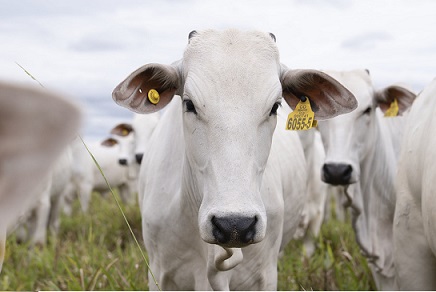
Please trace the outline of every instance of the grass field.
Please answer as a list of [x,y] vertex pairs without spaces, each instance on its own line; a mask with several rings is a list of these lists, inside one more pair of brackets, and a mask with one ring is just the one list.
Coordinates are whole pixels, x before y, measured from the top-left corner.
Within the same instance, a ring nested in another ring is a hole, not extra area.
[[[17,244],[13,235],[8,238],[5,262],[0,277],[0,290],[148,290],[147,267],[112,197],[104,199],[94,192],[88,215],[80,213],[78,205],[74,206],[73,216],[69,217],[63,216],[60,233],[57,238],[50,238],[49,244],[43,248],[32,248],[24,244]],[[354,234],[349,223],[342,223],[332,219],[324,224],[321,234],[317,240],[318,249],[310,259],[303,259],[302,242],[294,241],[287,247],[285,255],[280,261],[278,267],[279,275],[278,290],[374,290],[375,288],[369,269],[354,240]],[[138,206],[123,206],[128,220],[142,247],[141,224]]]

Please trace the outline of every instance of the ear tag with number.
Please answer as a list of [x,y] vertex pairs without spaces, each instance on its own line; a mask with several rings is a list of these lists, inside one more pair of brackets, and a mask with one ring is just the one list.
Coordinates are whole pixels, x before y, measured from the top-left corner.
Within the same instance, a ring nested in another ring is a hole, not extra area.
[[397,99],[393,99],[395,100],[390,104],[390,106],[386,111],[384,115],[384,117],[394,117],[398,116],[399,109]]
[[160,96],[156,89],[150,89],[148,92],[148,99],[151,103],[156,105],[160,100]]
[[299,102],[296,107],[294,111],[289,114],[287,119],[286,130],[307,130],[317,126],[317,122],[314,118],[314,112],[312,111],[309,99],[307,97],[303,97]]

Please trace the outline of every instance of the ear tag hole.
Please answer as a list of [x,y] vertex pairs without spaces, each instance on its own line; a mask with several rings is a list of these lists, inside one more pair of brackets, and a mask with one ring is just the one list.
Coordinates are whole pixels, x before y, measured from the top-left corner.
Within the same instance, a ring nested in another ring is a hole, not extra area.
[[288,115],[286,126],[286,130],[292,130],[296,131],[301,130],[308,130],[312,128],[317,126],[317,122],[314,118],[314,113],[311,108],[309,98],[305,96],[301,96],[299,101],[293,112]]

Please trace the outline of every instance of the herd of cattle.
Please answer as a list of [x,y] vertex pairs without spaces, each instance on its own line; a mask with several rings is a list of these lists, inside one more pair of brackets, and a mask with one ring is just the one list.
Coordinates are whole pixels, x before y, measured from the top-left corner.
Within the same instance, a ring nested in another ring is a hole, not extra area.
[[[182,59],[170,65],[148,64],[133,72],[113,90],[113,98],[116,103],[136,113],[131,124],[120,124],[113,128],[108,139],[89,147],[111,185],[118,188],[122,199],[127,203],[138,203],[141,211],[143,236],[154,278],[149,272],[150,290],[277,290],[277,262],[285,246],[295,237],[304,236],[307,253],[312,253],[315,246],[311,239],[320,231],[328,193],[338,193],[351,209],[353,227],[361,250],[367,259],[379,290],[436,290],[436,184],[431,180],[436,178],[436,137],[431,134],[436,123],[436,79],[417,96],[405,88],[395,85],[379,90],[374,89],[368,70],[341,71],[293,70],[280,63],[274,35],[268,33],[206,30],[192,33]],[[71,202],[77,195],[83,211],[88,209],[91,191],[108,192],[108,186],[77,133],[81,126],[81,111],[76,105],[45,90],[0,83],[0,272],[4,257],[6,234],[14,230],[20,239],[45,244],[47,228],[55,233],[59,226],[59,212],[71,212]],[[317,122],[304,131],[287,131],[288,115],[297,106],[302,109],[308,104]]]

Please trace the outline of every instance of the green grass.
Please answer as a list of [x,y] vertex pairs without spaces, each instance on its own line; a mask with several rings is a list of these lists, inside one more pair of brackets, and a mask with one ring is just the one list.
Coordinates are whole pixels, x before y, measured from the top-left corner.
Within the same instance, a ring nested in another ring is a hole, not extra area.
[[[73,217],[62,216],[60,233],[57,239],[50,237],[51,241],[45,248],[32,248],[27,245],[20,245],[16,243],[13,235],[8,238],[5,262],[0,278],[0,290],[148,290],[146,265],[131,235],[117,206],[112,198],[104,199],[94,192],[88,214],[82,214],[77,203],[74,207]],[[137,238],[141,241],[141,221],[138,206],[123,206],[127,217]]]
[[[104,199],[94,192],[88,214],[82,214],[77,203],[71,217],[62,216],[61,230],[57,238],[51,237],[48,245],[43,248],[32,248],[27,245],[17,244],[13,235],[8,238],[6,258],[0,278],[0,290],[147,290],[148,286],[146,265],[112,197]],[[349,223],[342,223],[335,220],[331,220],[324,224],[321,234],[317,241],[318,248],[311,259],[304,259],[301,241],[291,242],[278,266],[279,275],[278,290],[375,290],[370,272],[355,242],[354,235]],[[137,206],[123,206],[126,216],[138,240],[142,244],[140,212]]]

